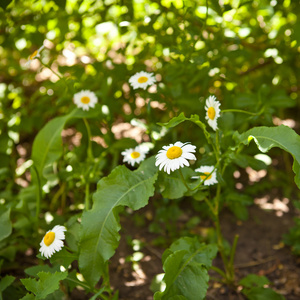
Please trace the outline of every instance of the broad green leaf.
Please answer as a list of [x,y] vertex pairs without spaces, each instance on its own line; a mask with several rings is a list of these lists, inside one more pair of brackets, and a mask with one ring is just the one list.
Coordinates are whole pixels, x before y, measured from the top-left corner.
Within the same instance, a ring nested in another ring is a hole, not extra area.
[[62,250],[56,253],[50,258],[50,262],[53,264],[56,263],[63,266],[67,269],[70,264],[75,260],[77,259],[77,255],[69,252],[64,248]]
[[[184,184],[181,178],[180,174],[178,170],[177,170],[169,174],[165,174],[167,173],[161,172],[159,174],[159,178],[158,182],[160,190],[160,192],[163,196],[164,197],[170,199],[177,199],[181,197],[187,192],[187,188]],[[185,178],[191,177],[195,173],[191,174],[192,171],[188,168],[184,168],[183,170],[182,168],[182,174],[183,172]]]
[[294,160],[293,166],[293,170],[295,174],[295,182],[300,189],[300,164],[300,136],[292,129],[283,125],[276,127],[258,127],[251,129],[244,133],[240,135],[239,139],[242,144],[247,144],[253,139],[257,145],[260,151],[265,152],[274,147],[278,147],[282,149],[291,154]]
[[247,289],[243,289],[242,292],[245,296],[246,294],[247,299],[252,300],[264,300],[268,299],[277,300],[284,300],[285,298],[284,296],[277,293],[273,290],[271,288],[255,287],[249,290]]
[[270,282],[267,277],[263,276],[261,276],[254,274],[250,274],[248,275],[239,281],[239,284],[243,286],[244,287],[248,288],[257,287],[262,287],[265,285],[269,284]]
[[59,266],[53,267],[53,268],[48,265],[36,265],[38,266],[34,266],[27,268],[24,270],[26,274],[31,275],[29,276],[37,277],[37,274],[43,271],[43,272],[54,273],[58,271],[59,271]]
[[80,270],[87,281],[93,285],[95,285],[102,275],[105,269],[106,262],[112,257],[119,243],[120,236],[118,232],[120,228],[118,213],[125,205],[136,211],[146,205],[150,196],[154,193],[154,185],[157,175],[157,169],[152,167],[154,164],[154,156],[143,162],[138,170],[132,172],[123,165],[116,167],[109,176],[100,180],[98,184],[97,190],[93,197],[94,202],[91,210],[83,213],[82,220],[82,228],[80,236],[80,247],[79,264]]
[[40,130],[35,139],[33,143],[32,151],[32,155],[31,157],[34,163],[35,170],[36,170],[40,179],[43,177],[43,171],[45,166],[56,161],[62,154],[62,144],[61,133],[66,123],[70,116],[71,115],[65,115],[67,116],[58,117],[50,121]]
[[[99,115],[99,111],[95,109],[87,112],[80,109],[75,109],[68,114],[64,116],[58,117],[50,121],[40,130],[35,139],[33,143],[32,151],[32,155],[31,157],[34,163],[34,167],[37,172],[40,179],[44,177],[43,171],[46,166],[54,162],[61,157],[63,149],[61,133],[67,122],[73,118],[91,118],[95,117]],[[32,172],[33,177],[35,178],[36,174]]]
[[1,278],[0,283],[0,299],[1,297],[1,293],[9,286],[14,282],[15,278],[16,277],[9,275],[4,276],[6,277]]
[[185,250],[189,252],[190,253],[194,253],[198,251],[200,249],[202,249],[202,251],[198,253],[196,258],[198,262],[203,264],[208,268],[210,268],[212,264],[212,261],[216,255],[217,251],[217,246],[213,244],[207,245],[200,243],[196,236],[195,238],[188,237],[183,237],[173,242],[169,249],[170,251],[174,252],[180,250]]
[[20,299],[21,300],[35,300],[36,298],[33,294],[27,293],[25,296]]
[[12,231],[12,224],[10,220],[10,208],[7,208],[1,207],[0,212],[0,241],[4,239],[10,235]]
[[29,292],[31,292],[36,295],[36,299],[43,299],[47,297],[47,296],[55,291],[59,288],[59,282],[67,277],[68,273],[66,272],[58,272],[52,273],[48,272],[48,273],[42,271],[38,273],[39,280],[37,281],[36,279],[30,278],[21,279],[21,281]]
[[154,298],[156,300],[162,299],[163,300],[171,299],[180,296],[184,298],[175,298],[173,299],[204,299],[207,291],[209,277],[208,272],[208,268],[211,267],[212,261],[217,252],[217,247],[214,245],[206,245],[199,242],[197,238],[192,238],[184,237],[173,243],[169,249],[167,249],[163,256],[163,266],[165,273],[164,282],[165,280],[166,287],[165,291],[155,293]]

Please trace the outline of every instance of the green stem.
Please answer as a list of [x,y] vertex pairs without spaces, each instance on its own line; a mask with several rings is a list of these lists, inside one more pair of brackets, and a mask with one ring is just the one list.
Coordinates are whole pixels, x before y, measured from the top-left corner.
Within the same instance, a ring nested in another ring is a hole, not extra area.
[[90,160],[94,160],[94,157],[92,151],[92,137],[90,127],[86,119],[87,118],[83,118],[83,120],[85,124],[87,132],[88,138],[88,142],[87,155]]
[[239,237],[239,236],[240,235],[236,234],[234,239],[230,254],[229,263],[228,267],[229,266],[232,279],[234,278],[234,260],[237,244]]
[[236,109],[228,109],[222,110],[222,113],[230,112],[234,112],[247,114],[249,115],[256,116],[260,115],[263,111],[264,110],[264,106],[259,112],[255,113],[242,110]]
[[210,268],[219,274],[224,278],[226,278],[226,274],[220,269],[214,266],[210,266],[212,267]]
[[215,216],[215,209],[214,208],[207,198],[204,198],[204,200],[210,209],[214,216]]
[[40,178],[36,167],[33,164],[33,170],[35,171],[37,179],[37,185],[38,183],[37,190],[38,188],[36,203],[36,223],[38,224],[39,217],[40,211],[41,202],[42,196],[42,191]]
[[107,291],[111,297],[111,288],[110,283],[109,270],[109,266],[107,262],[106,265],[104,269],[103,279],[103,283],[107,288],[108,290]]
[[90,187],[88,181],[85,185],[85,210],[89,210],[90,205],[89,200],[89,189]]
[[65,80],[62,75],[59,74],[51,68],[52,67],[42,62],[43,61],[39,58],[38,58],[40,62],[43,66],[47,68],[60,79],[64,81]]
[[190,191],[192,191],[186,182],[181,170],[180,168],[179,170],[179,174],[180,172],[181,179],[186,188]]

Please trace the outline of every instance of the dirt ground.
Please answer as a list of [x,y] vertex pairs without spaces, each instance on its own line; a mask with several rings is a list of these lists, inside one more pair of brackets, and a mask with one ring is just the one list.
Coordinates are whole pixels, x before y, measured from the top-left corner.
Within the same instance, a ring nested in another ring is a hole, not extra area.
[[[249,208],[249,219],[243,222],[239,221],[229,212],[224,211],[221,218],[221,226],[225,238],[231,243],[236,233],[239,235],[235,261],[235,265],[237,281],[250,273],[266,276],[272,283],[271,287],[279,293],[285,296],[287,300],[295,300],[300,299],[300,259],[292,255],[290,249],[282,244],[282,236],[293,224],[293,219],[295,212],[290,209],[278,217],[278,211],[272,210],[265,210],[255,204]],[[111,284],[113,288],[119,290],[119,300],[130,300],[139,299],[148,300],[153,299],[153,293],[150,289],[151,283],[155,275],[163,273],[162,267],[161,256],[163,252],[163,248],[153,246],[152,241],[158,236],[148,232],[147,226],[139,227],[135,226],[134,223],[127,218],[122,217],[122,236],[120,244],[110,266],[111,280]],[[243,295],[239,292],[231,291],[226,287],[217,282],[211,281],[206,300],[225,300],[245,299]],[[126,240],[129,234],[132,239],[137,239],[143,241],[144,245],[141,250],[144,256],[135,266],[126,258],[134,252],[132,248]],[[221,261],[218,256],[214,261],[214,265],[221,266]],[[147,212],[147,208],[138,213]]]

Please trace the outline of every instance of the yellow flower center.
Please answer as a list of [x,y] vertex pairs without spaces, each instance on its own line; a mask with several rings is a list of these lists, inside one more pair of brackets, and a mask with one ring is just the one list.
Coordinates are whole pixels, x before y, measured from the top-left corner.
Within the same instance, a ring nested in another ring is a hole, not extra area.
[[88,96],[84,96],[81,98],[81,102],[84,104],[88,104],[90,102],[90,98]]
[[30,60],[34,59],[34,57],[38,54],[38,50],[35,51],[29,56]]
[[55,238],[55,233],[50,231],[50,232],[47,233],[44,238],[44,242],[46,246],[50,246],[53,242]]
[[182,155],[182,149],[180,147],[176,146],[174,146],[170,147],[167,151],[166,155],[169,159],[173,159],[178,158]]
[[204,172],[205,175],[200,175],[200,177],[204,182],[204,180],[208,180],[211,179],[212,175],[213,174],[209,175],[211,173],[209,172]]
[[144,83],[148,81],[148,78],[144,76],[142,76],[138,78],[138,82],[140,83]]
[[140,153],[135,151],[131,153],[131,157],[134,159],[138,159],[136,158],[140,157]]
[[216,112],[215,111],[214,107],[209,107],[207,111],[208,117],[212,120],[214,120]]

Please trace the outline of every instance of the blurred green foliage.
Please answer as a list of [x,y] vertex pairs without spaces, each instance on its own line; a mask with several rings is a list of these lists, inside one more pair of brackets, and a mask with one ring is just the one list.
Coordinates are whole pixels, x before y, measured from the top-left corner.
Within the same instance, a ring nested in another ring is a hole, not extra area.
[[[96,162],[86,162],[87,130],[81,119],[67,117],[61,126],[72,129],[66,132],[58,154],[64,158],[54,163],[51,170],[46,170],[48,182],[43,191],[46,201],[42,203],[42,212],[70,211],[73,216],[82,209],[82,195],[87,182],[96,187],[96,182],[104,175],[108,175],[121,161],[120,152],[141,142],[152,142],[156,151],[163,144],[181,139],[198,145],[205,140],[201,131],[197,136],[192,123],[185,123],[173,130],[164,132],[157,123],[165,123],[182,112],[188,117],[192,114],[198,114],[203,121],[205,117],[204,103],[207,96],[214,94],[221,103],[221,109],[241,109],[258,114],[250,115],[227,113],[223,115],[219,125],[224,134],[221,147],[223,152],[232,145],[232,136],[235,131],[242,133],[254,126],[262,125],[273,126],[275,117],[299,120],[300,8],[298,1],[288,0],[257,1],[229,0],[220,1],[214,0],[54,0],[1,0],[0,5],[0,172],[1,235],[0,256],[11,263],[14,259],[17,251],[24,252],[40,239],[40,235],[31,224],[35,213],[36,189],[30,185],[32,173],[28,171],[32,165],[31,156],[33,141],[42,127],[58,116],[66,116],[74,110],[73,95],[82,89],[93,90],[99,98],[98,115],[89,119],[92,135],[97,138],[92,144]],[[247,206],[252,202],[247,195],[237,202],[238,195],[234,193],[235,181],[232,176],[237,167],[267,168],[247,155],[257,153],[257,149],[253,146],[247,149],[245,154],[227,158],[235,164],[226,170],[227,206],[241,219],[247,219]],[[158,84],[148,90],[132,90],[127,80],[138,71],[154,72]],[[135,135],[127,136],[117,125],[126,123],[139,127],[142,132],[140,141]],[[63,223],[69,221],[76,240],[77,222],[59,214],[54,216],[54,221]],[[42,45],[46,47],[41,53],[41,62],[37,59],[26,67],[27,58]],[[200,150],[201,158],[197,164],[213,163],[205,144]],[[170,219],[163,206],[158,212],[157,219]],[[165,196],[172,200],[171,192],[176,193],[176,189],[164,190]],[[24,243],[18,244],[17,240],[20,235],[27,238]],[[174,215],[180,214],[178,207],[172,206]],[[197,202],[193,206],[202,209],[201,203]],[[203,195],[201,191],[197,196],[201,202]],[[47,222],[43,220],[40,226],[47,227]],[[59,76],[46,67],[51,67]],[[93,178],[86,179],[93,172]],[[172,230],[172,223],[166,230]],[[152,224],[153,232],[156,225]]]

